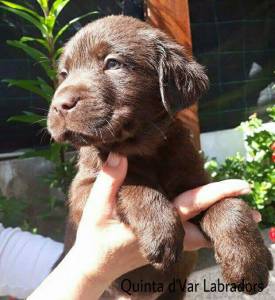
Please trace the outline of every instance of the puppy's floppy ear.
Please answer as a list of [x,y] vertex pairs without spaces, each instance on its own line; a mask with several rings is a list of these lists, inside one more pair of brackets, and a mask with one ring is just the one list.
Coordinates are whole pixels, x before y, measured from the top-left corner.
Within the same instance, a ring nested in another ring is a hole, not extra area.
[[164,42],[158,45],[159,53],[159,67],[158,67],[160,91],[163,104],[166,110],[171,114],[172,114],[193,104],[208,88],[208,78],[204,71],[203,67],[191,58],[184,54],[184,48],[173,42]]

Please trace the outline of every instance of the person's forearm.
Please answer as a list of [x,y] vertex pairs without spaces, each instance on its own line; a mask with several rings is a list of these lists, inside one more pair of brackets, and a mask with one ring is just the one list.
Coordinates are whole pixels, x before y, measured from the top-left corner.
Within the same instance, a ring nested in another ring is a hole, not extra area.
[[64,246],[60,243],[56,242],[49,238],[23,231],[19,228],[5,228],[0,224],[0,297],[9,295],[21,299],[25,299],[35,290],[48,275],[52,267],[62,252]]
[[99,298],[111,282],[104,277],[101,276],[101,271],[95,262],[94,272],[91,272],[89,278],[85,277],[82,272],[79,263],[79,255],[72,249],[58,266],[45,280],[30,297],[26,298],[29,300],[58,300],[95,300]]

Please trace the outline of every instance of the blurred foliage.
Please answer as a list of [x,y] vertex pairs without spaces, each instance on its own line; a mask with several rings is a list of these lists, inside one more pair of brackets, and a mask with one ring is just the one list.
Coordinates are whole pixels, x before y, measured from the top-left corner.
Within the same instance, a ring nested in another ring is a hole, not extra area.
[[[20,5],[15,1],[6,1],[0,0],[0,9],[17,16],[33,26],[36,30],[37,34],[33,35],[24,35],[18,40],[7,40],[8,45],[19,49],[25,53],[35,64],[40,66],[44,73],[44,78],[38,77],[32,80],[20,79],[22,80],[8,79],[4,79],[3,82],[7,83],[9,87],[15,86],[24,89],[33,93],[45,100],[47,106],[49,106],[55,89],[57,85],[56,70],[58,57],[62,52],[62,47],[60,44],[60,40],[64,33],[74,24],[80,20],[89,16],[98,14],[93,11],[73,19],[64,25],[60,26],[57,20],[63,10],[70,2],[70,0],[57,0],[53,1],[43,0],[37,0],[37,6],[32,7],[30,1],[20,1]],[[65,156],[66,145],[58,145],[53,144],[48,150],[43,151],[39,151],[35,154],[35,150],[31,150],[31,154],[36,156],[41,156],[58,164],[64,164],[63,175],[67,166],[64,160]],[[23,111],[21,115],[13,116],[7,121],[20,122],[31,124],[36,123],[44,127],[46,126],[46,117],[32,112]]]
[[[58,20],[62,11],[71,1],[69,0],[57,0],[51,1],[45,0],[27,1],[4,1],[0,0],[0,9],[6,13],[15,15],[31,26],[35,29],[34,34],[22,36],[19,40],[8,40],[7,43],[12,47],[19,49],[37,65],[40,66],[43,75],[30,80],[24,78],[19,80],[11,79],[4,79],[3,82],[7,83],[9,87],[17,87],[31,92],[37,95],[44,100],[47,106],[49,106],[55,89],[57,85],[56,71],[57,61],[62,51],[62,43],[61,39],[65,32],[74,24],[84,18],[97,16],[97,11],[91,11],[81,16],[74,18],[65,24],[61,25]],[[64,202],[50,196],[46,201],[37,199],[36,203],[32,203],[23,199],[7,199],[1,196],[0,201],[0,220],[7,226],[20,226],[26,229],[33,229],[38,226],[42,227],[43,220],[64,215]],[[45,158],[53,163],[53,172],[42,180],[52,188],[56,188],[67,194],[68,187],[75,173],[75,156],[66,155],[69,146],[64,144],[59,144],[52,142],[47,149],[40,150],[32,149],[27,151],[24,157],[33,157],[37,156]],[[45,129],[46,123],[46,117],[36,113],[27,111],[23,111],[21,115],[12,116],[8,121],[11,122],[21,122],[31,124],[37,123]],[[62,214],[59,209],[61,205],[63,207]]]
[[19,227],[23,230],[26,230],[34,233],[38,233],[50,236],[55,239],[62,239],[63,235],[63,227],[65,226],[60,226],[60,222],[64,220],[66,214],[66,210],[64,208],[64,201],[58,198],[54,197],[48,197],[47,201],[42,198],[34,201],[30,201],[30,199],[20,199],[8,198],[0,195],[0,218],[1,222],[7,227]]
[[[254,208],[260,211],[262,215],[262,224],[265,226],[275,225],[275,132],[265,130],[262,126],[262,120],[254,113],[247,122],[241,122],[240,129],[244,131],[247,155],[245,157],[238,153],[236,155],[226,158],[224,162],[220,164],[214,159],[206,162],[205,166],[212,178],[216,181],[233,178],[242,179],[248,181],[253,192],[243,198]],[[275,121],[275,105],[267,109],[268,114],[271,121]]]
[[[49,106],[55,89],[57,85],[56,70],[58,57],[62,52],[62,47],[59,42],[64,33],[75,23],[82,19],[92,15],[96,15],[98,12],[92,11],[73,19],[63,26],[59,26],[57,20],[62,11],[71,0],[57,0],[53,1],[43,0],[37,0],[38,6],[32,8],[29,1],[21,1],[19,5],[16,1],[6,1],[0,0],[0,9],[18,16],[33,26],[36,30],[37,34],[28,36],[23,36],[18,40],[7,40],[8,45],[19,49],[25,53],[28,57],[32,59],[35,64],[39,65],[44,72],[44,78],[38,77],[32,80],[20,79],[22,80],[6,79],[2,81],[7,83],[9,87],[15,86],[24,89],[40,96]],[[46,151],[38,151],[32,150],[27,156],[41,156],[52,161],[56,164],[59,164],[58,169],[63,166],[63,174],[66,174],[67,165],[64,154],[67,147],[66,145],[56,145],[54,143]],[[7,121],[20,122],[31,124],[36,123],[44,127],[46,126],[46,117],[32,112],[23,111],[21,115],[13,116]]]

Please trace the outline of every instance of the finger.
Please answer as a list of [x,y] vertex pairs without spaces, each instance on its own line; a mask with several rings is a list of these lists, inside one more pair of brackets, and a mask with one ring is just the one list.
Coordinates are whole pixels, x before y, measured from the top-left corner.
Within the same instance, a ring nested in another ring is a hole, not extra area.
[[187,251],[193,251],[202,248],[207,248],[211,247],[211,243],[208,241],[206,239],[202,233],[197,226],[189,222],[185,222],[184,221],[183,226],[185,230],[184,245],[184,250]]
[[262,220],[262,218],[260,212],[256,210],[252,209],[252,214],[253,220],[257,223],[261,222]]
[[251,192],[250,186],[246,181],[235,179],[231,179],[205,185],[183,193],[175,198],[174,204],[178,210],[183,221],[185,221],[193,217],[198,214],[212,205],[216,202],[228,197],[243,195]]
[[118,191],[125,178],[127,171],[127,159],[124,157],[117,155],[119,154],[110,153],[107,160],[103,166],[94,184],[85,207],[82,218],[87,218],[91,219],[91,217],[104,219],[110,217],[112,214],[117,194]]

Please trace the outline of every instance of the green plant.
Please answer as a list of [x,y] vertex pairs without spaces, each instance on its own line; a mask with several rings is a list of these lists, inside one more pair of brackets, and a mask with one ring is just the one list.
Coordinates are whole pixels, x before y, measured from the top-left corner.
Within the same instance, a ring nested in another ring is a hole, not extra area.
[[[44,0],[37,0],[38,6],[37,8],[30,7],[29,1],[23,1],[24,5],[18,4],[14,1],[6,1],[0,0],[0,8],[5,11],[12,13],[18,16],[35,27],[37,31],[37,36],[23,36],[18,40],[8,40],[7,43],[11,46],[21,50],[34,61],[35,64],[39,65],[44,73],[44,77],[38,77],[32,80],[25,80],[3,79],[10,87],[15,86],[29,91],[44,99],[48,106],[50,103],[57,84],[56,73],[57,60],[62,51],[61,38],[66,31],[75,23],[84,18],[95,14],[98,12],[89,12],[70,21],[61,27],[58,26],[57,19],[64,8],[71,0],[58,0],[52,1]],[[37,123],[44,127],[46,126],[46,117],[32,112],[24,111],[22,115],[11,116],[8,121],[22,122],[32,124]],[[58,163],[59,158],[64,163],[64,154],[66,147],[65,145],[60,145],[57,151],[57,146],[51,147],[46,151],[37,152],[37,154]]]
[[0,195],[0,219],[6,226],[10,226],[15,227],[13,226],[23,225],[25,222],[25,212],[27,205],[28,204],[24,201],[17,201],[14,199],[9,199],[5,197]]
[[[7,44],[21,50],[41,69],[41,75],[31,80],[21,79],[22,80],[6,79],[2,80],[11,87],[18,87],[31,92],[37,95],[45,101],[46,106],[49,106],[55,89],[57,85],[56,69],[58,57],[62,52],[62,38],[65,32],[74,24],[80,20],[89,16],[95,16],[98,12],[92,11],[73,19],[62,26],[58,23],[58,18],[65,7],[69,4],[70,0],[56,0],[52,1],[44,0],[36,0],[37,5],[31,5],[30,1],[6,1],[0,0],[0,9],[8,13],[11,13],[17,16],[25,22],[32,25],[36,30],[36,35],[23,36],[18,40],[8,40]],[[52,142],[48,148],[40,150],[33,149],[26,152],[25,157],[41,156],[53,162],[54,168],[53,173],[43,180],[51,187],[61,188],[66,195],[68,186],[75,172],[74,167],[75,158],[67,158],[66,151],[69,147],[64,144],[59,144]],[[0,216],[6,225],[23,225],[24,214],[33,209],[33,205],[22,200],[7,199],[3,197],[1,199]],[[12,116],[8,121],[11,122],[21,122],[30,124],[37,123],[43,128],[47,125],[45,116],[29,111],[23,111],[21,115]],[[49,198],[47,204],[39,211],[40,217],[45,218],[51,214],[55,206],[61,205],[57,199]],[[27,220],[26,224],[33,226],[34,223]],[[17,204],[17,210],[12,206]],[[15,210],[19,215],[18,219]],[[13,212],[16,215],[12,216]]]
[[[38,9],[33,8],[29,8],[29,2],[24,0],[25,6],[18,4],[14,1],[6,1],[0,0],[1,5],[0,8],[8,12],[15,14],[26,21],[30,23],[36,28],[39,33],[37,36],[23,36],[18,40],[8,40],[7,42],[10,46],[15,47],[20,49],[39,65],[40,65],[45,74],[47,79],[39,77],[33,80],[21,80],[5,79],[4,81],[10,85],[8,86],[16,86],[32,92],[43,98],[48,103],[50,103],[54,89],[57,83],[56,78],[56,70],[57,60],[62,51],[62,46],[60,46],[60,40],[62,36],[72,25],[85,17],[96,14],[98,12],[89,12],[86,14],[72,20],[57,30],[57,19],[63,9],[71,0],[55,0],[50,7],[49,4],[49,0],[36,0],[39,5]],[[10,120],[30,123],[37,122],[37,121],[45,125],[45,121],[43,116],[27,112],[22,115],[10,118]]]
[[64,208],[64,201],[60,199],[56,199],[55,197],[49,197],[47,202],[42,198],[32,201],[29,199],[20,198],[22,199],[14,198],[10,198],[0,195],[0,222],[4,224],[7,227],[19,227],[23,230],[30,231],[34,233],[39,233],[57,239],[61,239],[64,235],[63,228],[64,219],[66,214],[66,210]]
[[[224,162],[220,164],[215,160],[211,160],[206,162],[205,166],[214,180],[220,180],[232,178],[237,178],[246,180],[251,184],[252,193],[243,198],[254,208],[260,211],[262,215],[262,222],[264,226],[275,225],[275,165],[274,154],[275,132],[266,131],[262,126],[262,120],[258,118],[256,114],[253,114],[248,121],[241,123],[240,128],[245,133],[245,138],[247,154],[245,157],[238,153],[231,157],[226,158]],[[271,106],[267,111],[271,120],[275,121],[275,106]]]

